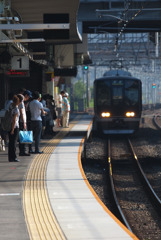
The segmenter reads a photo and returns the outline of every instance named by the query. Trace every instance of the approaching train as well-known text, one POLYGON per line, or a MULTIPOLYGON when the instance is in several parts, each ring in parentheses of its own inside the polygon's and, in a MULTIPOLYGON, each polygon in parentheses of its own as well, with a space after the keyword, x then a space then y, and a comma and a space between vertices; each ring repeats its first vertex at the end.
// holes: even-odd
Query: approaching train
POLYGON ((132 77, 131 73, 121 70, 112 70, 105 73, 103 77, 95 80, 94 83, 94 113, 93 130, 99 133, 108 134, 131 134, 135 132, 139 128, 139 124, 141 116, 142 108, 142 85, 141 80, 136 78, 132 77))

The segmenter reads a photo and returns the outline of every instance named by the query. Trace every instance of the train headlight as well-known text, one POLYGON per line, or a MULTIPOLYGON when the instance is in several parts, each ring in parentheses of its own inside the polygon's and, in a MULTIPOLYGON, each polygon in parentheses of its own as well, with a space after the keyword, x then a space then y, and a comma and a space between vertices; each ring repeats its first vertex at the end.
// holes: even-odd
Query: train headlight
POLYGON ((112 115, 108 112, 102 112, 101 115, 103 118, 110 117, 112 115))
POLYGON ((135 115, 135 113, 133 112, 126 112, 126 117, 134 117, 135 115))

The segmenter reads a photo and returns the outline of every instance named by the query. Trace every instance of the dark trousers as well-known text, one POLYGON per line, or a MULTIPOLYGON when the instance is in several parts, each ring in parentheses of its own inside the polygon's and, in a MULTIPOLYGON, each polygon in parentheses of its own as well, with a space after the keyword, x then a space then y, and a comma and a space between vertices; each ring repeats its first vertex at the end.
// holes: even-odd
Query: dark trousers
MULTIPOLYGON (((27 127, 28 131, 32 130, 31 127, 31 120, 30 120, 28 121, 27 122, 27 127)), ((32 151, 32 144, 27 145, 29 146, 29 152, 32 151)))
MULTIPOLYGON (((19 141, 19 150, 20 154, 24 154, 26 151, 26 145, 25 144, 21 144, 19 141)), ((23 130, 24 128, 23 127, 23 123, 20 122, 19 126, 19 130, 23 130)))
POLYGON ((11 161, 15 160, 17 157, 16 152, 16 148, 18 137, 19 129, 17 128, 15 128, 14 133, 12 136, 10 132, 8 134, 9 138, 8 151, 8 160, 11 161))
POLYGON ((35 150, 36 152, 39 151, 39 145, 41 136, 42 128, 42 121, 31 121, 31 130, 33 131, 33 135, 35 142, 35 150))

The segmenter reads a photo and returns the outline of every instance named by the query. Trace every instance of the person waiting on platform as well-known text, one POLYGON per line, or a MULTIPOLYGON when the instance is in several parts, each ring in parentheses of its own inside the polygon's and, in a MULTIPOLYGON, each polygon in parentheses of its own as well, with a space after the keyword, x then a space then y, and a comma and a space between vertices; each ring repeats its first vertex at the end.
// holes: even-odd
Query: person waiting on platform
POLYGON ((44 117, 43 115, 41 116, 42 118, 43 131, 42 132, 42 137, 43 139, 44 135, 53 135, 54 133, 53 129, 54 125, 52 114, 52 102, 53 96, 49 95, 51 94, 46 94, 45 96, 44 94, 42 101, 41 101, 43 105, 43 108, 46 113, 46 114, 44 117))
POLYGON ((67 98, 68 98, 68 93, 64 93, 63 98, 62 106, 63 116, 63 127, 68 128, 69 126, 69 118, 70 108, 70 104, 67 98))
POLYGON ((47 133, 51 134, 55 134, 55 132, 53 130, 54 125, 54 121, 56 118, 55 106, 55 102, 52 95, 48 94, 46 101, 46 105, 47 107, 50 111, 50 118, 48 124, 47 126, 46 124, 46 127, 47 133))
MULTIPOLYGON (((21 94, 17 94, 18 97, 20 101, 19 108, 18 106, 20 113, 19 128, 21 130, 27 130, 27 120, 25 107, 24 102, 24 96, 21 94)), ((19 156, 30 156, 30 154, 28 153, 26 153, 26 145, 19 142, 19 156)))
MULTIPOLYGON (((4 109, 7 110, 8 110, 10 105, 11 105, 12 102, 13 104, 13 96, 15 95, 14 92, 10 92, 8 95, 8 98, 5 102, 4 109)), ((4 140, 6 145, 8 145, 8 132, 3 130, 2 128, 1 131, 1 136, 3 140, 4 140)))
POLYGON ((11 162, 19 162, 18 158, 17 160, 16 149, 17 142, 19 130, 19 119, 20 113, 18 107, 18 106, 20 102, 19 98, 15 95, 14 94, 13 100, 13 104, 12 102, 8 109, 12 109, 12 126, 11 131, 8 132, 9 137, 8 152, 8 161, 11 162))
POLYGON ((62 98, 65 92, 63 91, 61 91, 60 94, 59 93, 57 97, 56 101, 57 99, 56 104, 57 118, 57 127, 61 127, 62 123, 62 101, 63 99, 62 98))
POLYGON ((39 92, 35 91, 33 94, 33 100, 30 102, 29 107, 31 114, 31 129, 33 130, 33 134, 35 142, 35 152, 31 149, 30 153, 36 153, 40 154, 43 153, 43 152, 39 150, 39 145, 41 136, 42 126, 42 120, 41 115, 46 115, 46 112, 44 111, 42 103, 39 100, 40 96, 39 92))

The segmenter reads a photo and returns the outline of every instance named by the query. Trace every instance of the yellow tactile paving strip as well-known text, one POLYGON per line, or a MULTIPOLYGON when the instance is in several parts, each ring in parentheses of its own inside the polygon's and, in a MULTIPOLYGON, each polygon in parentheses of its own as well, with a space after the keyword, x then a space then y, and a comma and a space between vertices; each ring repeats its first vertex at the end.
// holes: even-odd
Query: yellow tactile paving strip
POLYGON ((77 123, 73 121, 70 125, 70 128, 62 129, 62 131, 57 134, 56 137, 49 141, 47 145, 42 149, 45 153, 38 155, 36 155, 31 164, 26 175, 26 178, 24 182, 23 195, 23 203, 24 213, 29 233, 30 239, 35 240, 65 240, 66 238, 63 233, 51 208, 47 192, 45 179, 46 173, 46 169, 49 158, 52 153, 60 141, 66 136, 69 130, 77 123))

